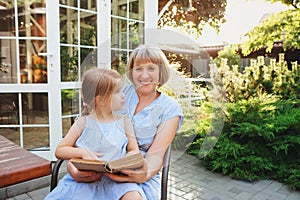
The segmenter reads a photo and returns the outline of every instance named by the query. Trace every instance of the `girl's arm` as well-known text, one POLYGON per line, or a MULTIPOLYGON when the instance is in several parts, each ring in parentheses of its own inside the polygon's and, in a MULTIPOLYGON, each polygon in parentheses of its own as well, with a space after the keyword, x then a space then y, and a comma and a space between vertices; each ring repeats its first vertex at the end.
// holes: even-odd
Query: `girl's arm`
POLYGON ((136 135, 135 135, 133 126, 130 119, 129 120, 128 116, 125 116, 124 120, 125 124, 125 129, 126 135, 128 139, 127 150, 127 155, 131 155, 132 154, 137 153, 139 152, 139 148, 137 142, 136 135))
POLYGON ((165 153, 168 147, 174 139, 178 126, 179 120, 181 119, 177 116, 168 120, 159 126, 155 138, 146 155, 145 160, 144 166, 139 170, 122 170, 121 172, 128 176, 122 176, 115 174, 107 174, 107 176, 114 180, 118 182, 131 182, 142 183, 148 180, 158 173, 162 166, 165 153))
POLYGON ((81 134, 85 125, 85 117, 79 117, 74 123, 67 134, 61 141, 57 147, 55 153, 56 158, 67 160, 73 158, 77 158, 94 159, 98 157, 94 155, 96 154, 87 150, 87 149, 75 147, 75 143, 78 138, 81 134))

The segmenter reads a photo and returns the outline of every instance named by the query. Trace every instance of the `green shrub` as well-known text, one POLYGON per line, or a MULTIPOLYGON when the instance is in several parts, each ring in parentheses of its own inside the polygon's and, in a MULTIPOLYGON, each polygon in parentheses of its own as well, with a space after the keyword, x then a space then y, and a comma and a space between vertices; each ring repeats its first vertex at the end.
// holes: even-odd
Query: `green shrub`
POLYGON ((208 169, 221 172, 229 175, 235 178, 247 180, 253 180, 269 178, 275 179, 288 184, 293 188, 299 189, 299 180, 295 181, 299 176, 300 164, 299 160, 300 154, 300 137, 299 133, 300 123, 300 109, 298 104, 293 101, 283 101, 271 96, 266 96, 266 98, 259 99, 255 98, 247 101, 243 100, 229 104, 227 109, 228 113, 227 119, 224 126, 224 130, 215 147, 203 159, 205 165, 208 169))
POLYGON ((263 56, 257 59, 252 61, 250 66, 241 71, 238 66, 229 66, 224 62, 220 62, 221 65, 219 69, 222 75, 224 88, 227 101, 226 106, 226 117, 224 120, 224 126, 221 135, 217 139, 216 145, 204 154, 201 154, 205 138, 212 133, 216 124, 212 123, 212 119, 221 117, 210 112, 213 104, 207 103, 202 103, 201 111, 205 117, 201 118, 197 122, 199 127, 195 129, 195 139, 188 147, 188 152, 198 156, 204 162, 202 162, 208 169, 226 174, 238 179, 248 180, 271 179, 277 180, 288 185, 290 188, 300 190, 300 104, 299 95, 300 91, 299 76, 299 66, 295 62, 292 70, 288 70, 286 64, 283 60, 283 55, 280 55, 279 61, 271 60, 269 65, 265 65, 263 56))

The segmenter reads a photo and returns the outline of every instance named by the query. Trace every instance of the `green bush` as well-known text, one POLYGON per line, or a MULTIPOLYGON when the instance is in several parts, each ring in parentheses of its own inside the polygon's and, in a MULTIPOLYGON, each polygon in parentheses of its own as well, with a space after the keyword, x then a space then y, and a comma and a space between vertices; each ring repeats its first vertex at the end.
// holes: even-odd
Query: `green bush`
POLYGON ((300 123, 300 110, 299 105, 294 101, 283 101, 271 96, 267 96, 261 99, 254 98, 247 101, 243 100, 233 103, 228 104, 227 110, 228 112, 228 120, 226 120, 222 134, 213 150, 209 152, 207 156, 203 158, 204 163, 209 169, 227 174, 235 178, 247 180, 253 180, 271 178, 288 184, 291 188, 295 188, 299 189, 299 179, 300 165, 300 137, 299 133, 300 123))
POLYGON ((250 66, 241 71, 237 65, 229 66, 224 62, 220 62, 219 70, 223 79, 223 87, 226 91, 224 95, 226 96, 226 109, 222 110, 226 113, 223 130, 214 147, 207 152, 200 154, 204 139, 213 132, 215 124, 212 123, 212 118, 217 118, 221 116, 211 113, 212 103, 202 103, 201 110, 197 110, 205 117, 197 119, 198 127, 194 129, 195 133, 195 140, 188 145, 188 152, 198 156, 204 162, 202 162, 208 169, 226 174, 236 178, 250 181, 262 179, 270 179, 277 180, 288 185, 290 188, 300 190, 300 107, 299 92, 300 94, 299 73, 299 66, 295 62, 292 70, 288 70, 286 64, 283 60, 283 55, 280 55, 279 61, 271 60, 269 65, 265 65, 263 56, 257 59, 252 61, 250 66))

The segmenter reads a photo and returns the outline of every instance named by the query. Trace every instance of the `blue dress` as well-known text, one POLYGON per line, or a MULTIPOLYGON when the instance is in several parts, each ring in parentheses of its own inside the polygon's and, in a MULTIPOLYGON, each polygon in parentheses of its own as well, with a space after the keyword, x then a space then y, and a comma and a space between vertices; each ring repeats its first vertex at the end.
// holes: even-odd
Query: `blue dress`
MULTIPOLYGON (((143 191, 139 185, 135 183, 118 183, 110 179, 104 175, 101 181, 90 183, 78 183, 67 173, 59 182, 57 187, 50 193, 46 196, 45 200, 80 200, 84 199, 89 200, 116 200, 121 198, 126 193, 133 190, 137 191, 146 199, 143 191)), ((86 123, 82 133, 76 142, 76 146, 79 147, 88 148, 93 151, 105 154, 98 159, 110 161, 123 157, 126 153, 126 148, 128 141, 124 129, 124 117, 111 123, 100 123, 87 116, 86 118, 86 123)))
MULTIPOLYGON (((176 100, 162 93, 161 93, 159 97, 156 99, 149 105, 139 112, 134 115, 138 102, 138 97, 134 85, 125 86, 124 91, 126 97, 125 108, 124 112, 128 115, 131 120, 133 124, 139 147, 139 148, 144 155, 148 150, 153 141, 157 131, 157 127, 161 124, 174 117, 179 116, 180 120, 178 127, 178 131, 183 121, 183 116, 182 109, 176 100)), ((160 199, 161 189, 161 185, 160 174, 158 173, 146 182, 145 183, 139 184, 142 188, 148 200, 156 200, 160 199)))

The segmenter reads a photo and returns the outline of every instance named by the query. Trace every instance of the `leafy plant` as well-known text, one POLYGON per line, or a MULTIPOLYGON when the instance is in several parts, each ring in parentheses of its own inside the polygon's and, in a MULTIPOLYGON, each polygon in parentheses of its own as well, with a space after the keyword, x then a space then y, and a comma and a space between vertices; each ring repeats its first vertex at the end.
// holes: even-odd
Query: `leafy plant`
POLYGON ((226 61, 220 62, 219 69, 221 73, 223 80, 223 85, 226 90, 226 97, 229 102, 234 102, 243 99, 247 100, 251 97, 258 97, 265 93, 270 94, 275 94, 280 96, 284 99, 293 98, 299 98, 300 92, 300 75, 297 64, 290 70, 287 68, 287 64, 284 60, 284 54, 280 54, 278 62, 277 63, 275 59, 271 59, 269 65, 266 65, 264 61, 264 57, 261 56, 256 59, 251 60, 251 66, 245 67, 243 71, 240 71, 238 65, 228 65, 226 61))
MULTIPOLYGON (((291 5, 295 8, 294 9, 290 9, 286 11, 281 12, 277 14, 272 14, 264 20, 257 26, 246 34, 247 38, 246 42, 242 46, 244 55, 247 55, 253 51, 261 49, 265 47, 267 52, 271 52, 275 42, 282 41, 284 49, 300 49, 300 40, 299 36, 300 32, 299 28, 300 24, 299 17, 300 19, 300 10, 299 8, 300 4, 299 0, 281 0, 282 4, 291 5)), ((273 2, 280 1, 280 0, 268 0, 273 2)))
POLYGON ((290 188, 300 190, 299 171, 300 173, 300 136, 299 131, 300 127, 299 74, 299 66, 295 63, 291 70, 288 69, 282 53, 278 61, 270 60, 270 64, 266 65, 264 57, 259 57, 255 60, 252 60, 251 65, 242 70, 236 65, 229 65, 221 58, 218 66, 221 73, 223 86, 226 88, 226 116, 223 131, 218 139, 214 148, 204 154, 200 153, 205 138, 212 129, 209 116, 211 105, 208 103, 202 103, 201 111, 209 114, 197 122, 199 127, 195 129, 196 133, 196 140, 189 145, 189 152, 199 157, 207 168, 214 171, 229 175, 235 178, 251 181, 261 179, 272 179, 277 180, 288 185, 290 188))
POLYGON ((196 36, 200 36, 205 25, 207 24, 219 31, 221 24, 225 22, 225 11, 227 3, 227 0, 213 0, 207 1, 189 0, 176 0, 172 1, 166 0, 159 0, 159 11, 161 16, 158 22, 158 26, 161 27, 167 26, 176 27, 180 28, 188 33, 194 33, 196 36))
POLYGON ((298 104, 294 101, 283 101, 273 96, 265 96, 265 98, 260 99, 256 97, 249 101, 241 100, 237 102, 229 104, 227 109, 228 113, 228 119, 225 123, 224 130, 215 147, 203 160, 205 164, 209 169, 227 174, 235 178, 249 180, 255 180, 265 178, 270 178, 277 179, 283 182, 290 184, 292 188, 297 188, 298 182, 291 182, 290 173, 289 168, 299 169, 299 165, 295 165, 297 159, 300 155, 299 146, 300 148, 300 136, 297 131, 300 127, 300 109, 298 104))

